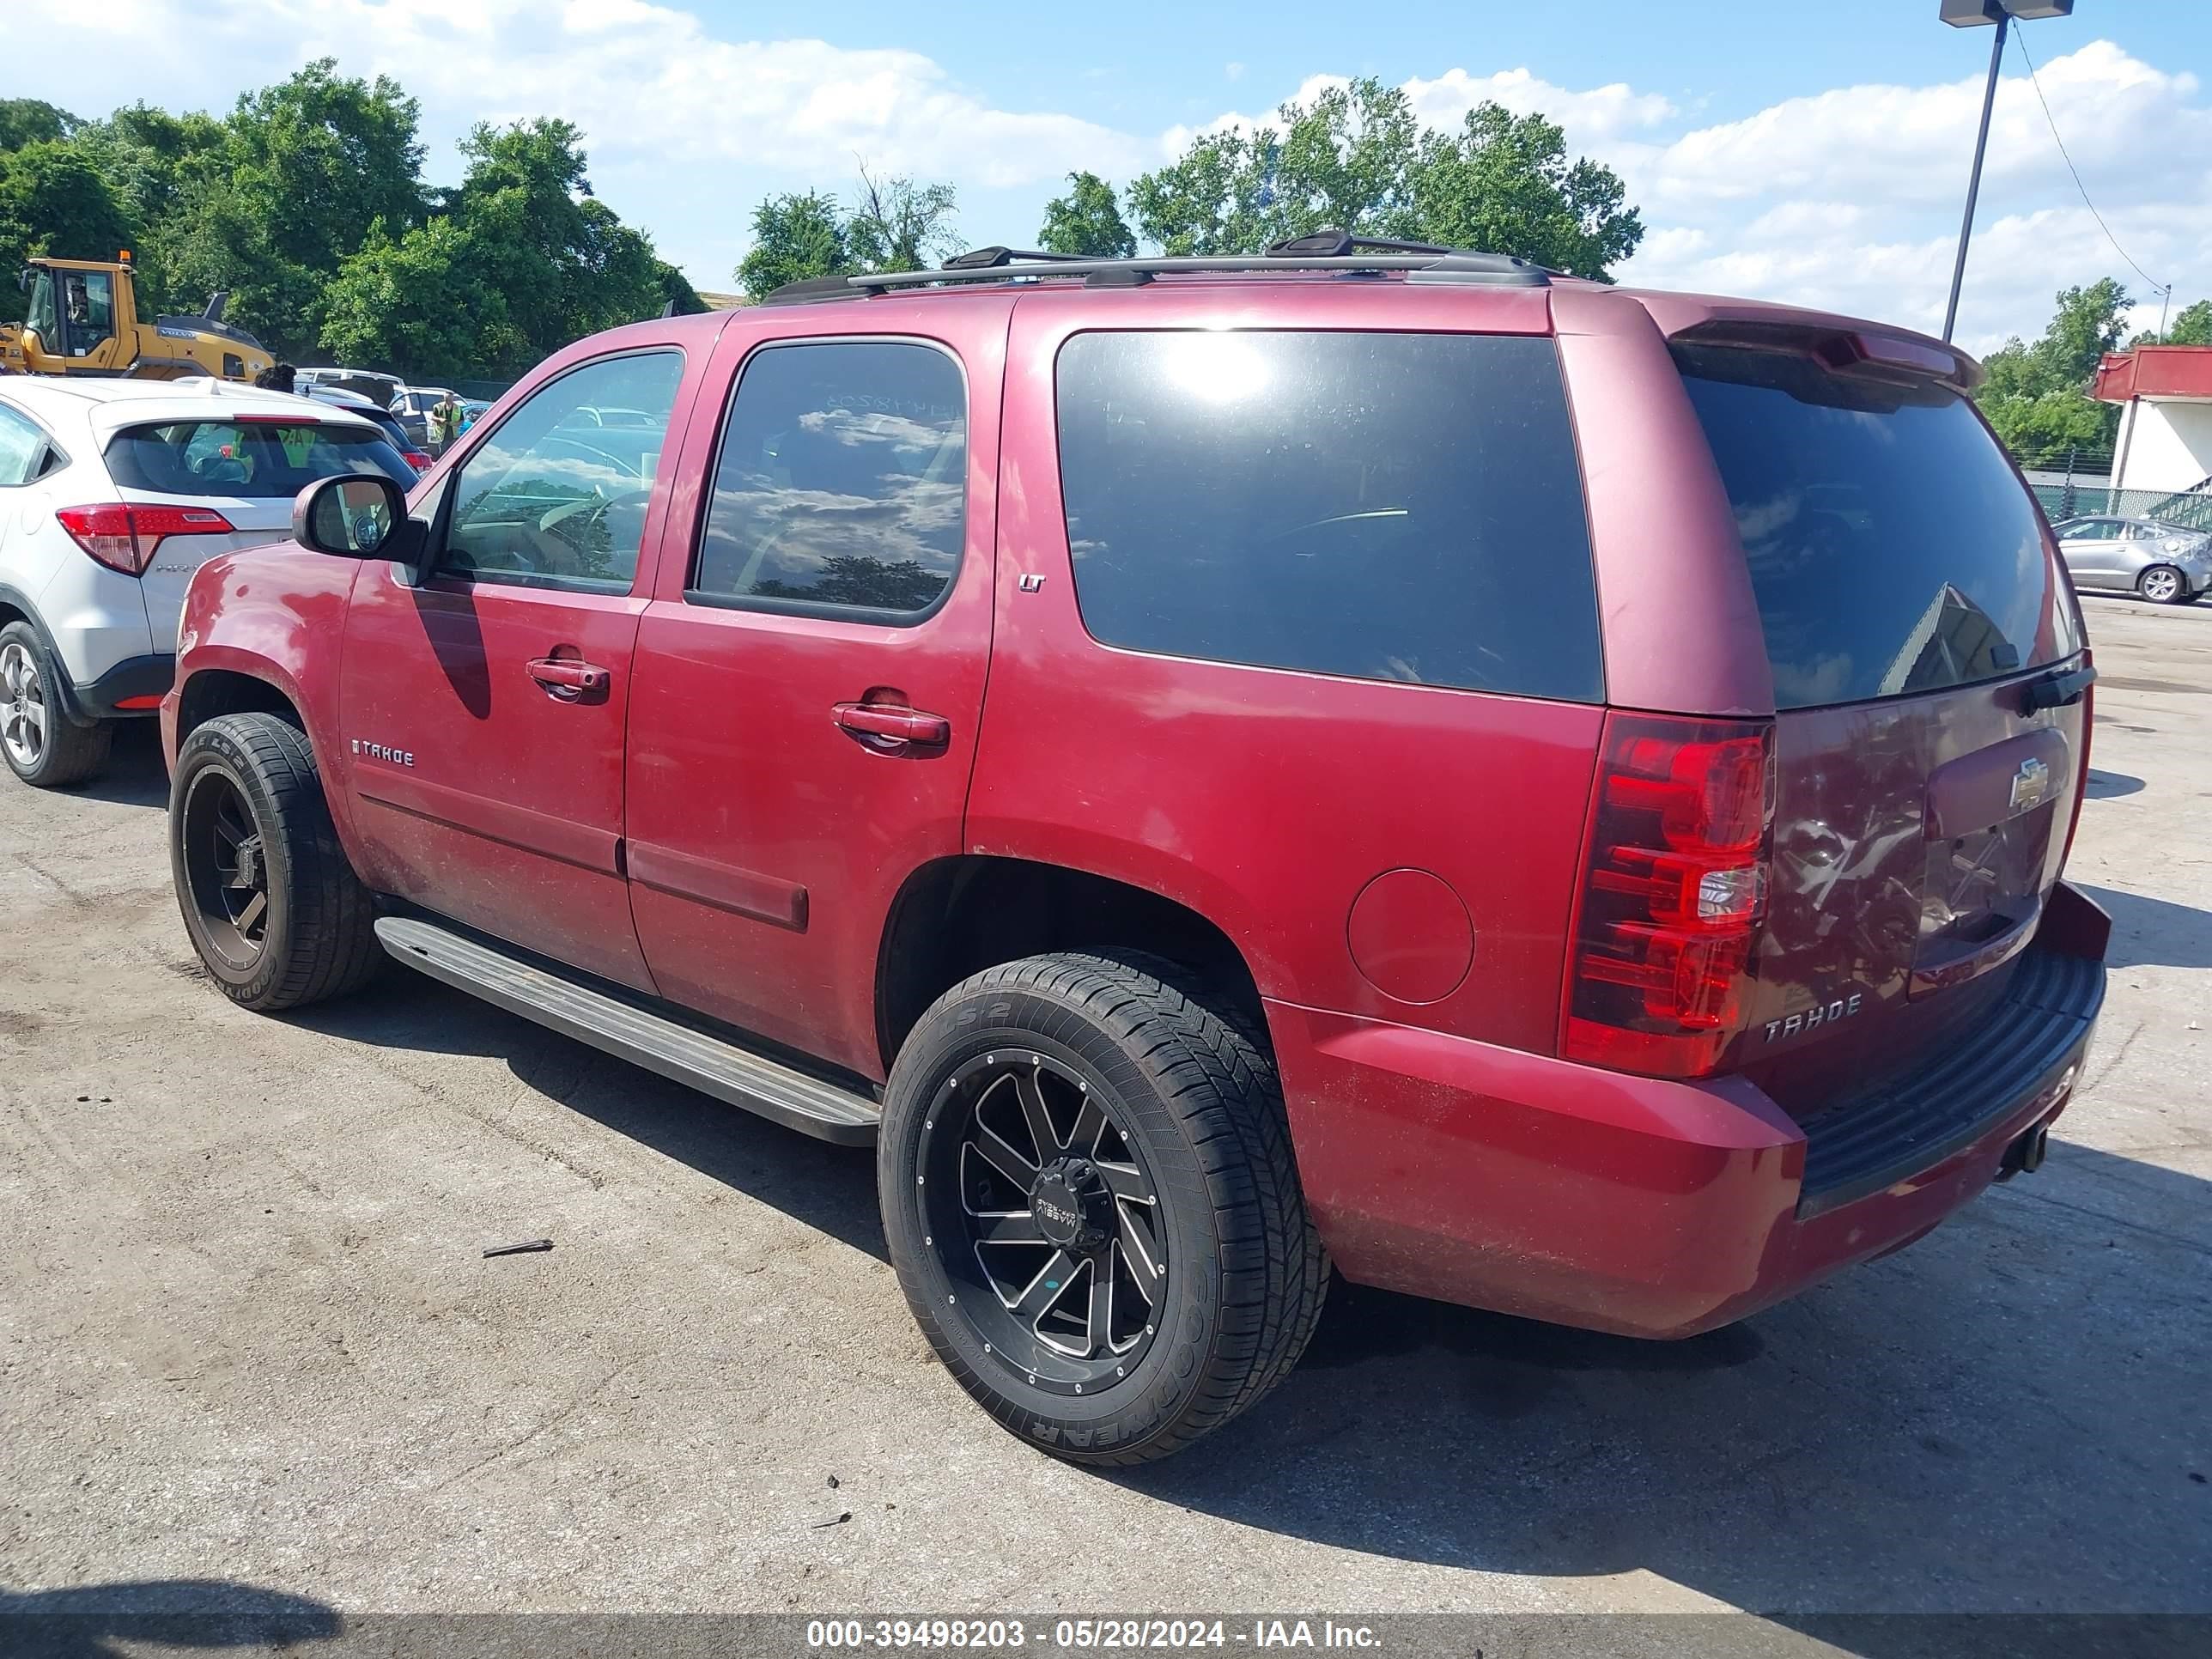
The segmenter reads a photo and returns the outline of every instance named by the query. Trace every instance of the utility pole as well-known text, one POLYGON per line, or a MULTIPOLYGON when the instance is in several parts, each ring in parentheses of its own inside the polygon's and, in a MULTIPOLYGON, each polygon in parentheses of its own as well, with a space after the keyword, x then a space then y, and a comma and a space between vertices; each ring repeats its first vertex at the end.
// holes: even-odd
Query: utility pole
POLYGON ((1946 343, 1951 341, 1960 301, 1996 93, 2010 21, 2009 14, 2001 13, 1997 18, 1968 189, 1942 336, 1946 343))
POLYGON ((2003 52, 2011 20, 2071 15, 2073 0, 1942 0, 1940 20, 1955 27, 1970 27, 1994 22, 1996 28, 1968 189, 1942 337, 1947 343, 1951 341, 1960 296, 1996 93, 1999 81, 2003 52))

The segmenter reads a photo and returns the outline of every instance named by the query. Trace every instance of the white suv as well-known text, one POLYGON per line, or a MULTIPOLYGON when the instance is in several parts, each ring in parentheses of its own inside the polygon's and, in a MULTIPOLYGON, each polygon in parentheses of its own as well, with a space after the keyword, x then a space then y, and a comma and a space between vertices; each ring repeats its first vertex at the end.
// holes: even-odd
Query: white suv
POLYGON ((289 535, 292 499, 310 481, 343 471, 379 472, 411 487, 416 473, 374 423, 328 404, 210 381, 67 380, 16 376, 0 380, 0 752, 18 778, 41 787, 81 782, 94 775, 107 757, 115 719, 153 714, 171 683, 179 610, 191 576, 210 556, 289 535))

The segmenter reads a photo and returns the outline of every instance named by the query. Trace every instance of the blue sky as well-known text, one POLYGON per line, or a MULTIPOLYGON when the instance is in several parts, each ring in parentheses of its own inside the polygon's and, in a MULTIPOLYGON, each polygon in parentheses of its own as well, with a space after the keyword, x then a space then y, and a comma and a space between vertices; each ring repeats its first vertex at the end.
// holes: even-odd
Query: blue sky
MULTIPOLYGON (((453 143, 474 120, 562 114, 586 129, 599 192, 706 289, 727 289, 763 194, 811 185, 849 191, 856 162, 956 185, 964 240, 1026 243, 1066 168, 1087 165, 1122 184, 1208 124, 1262 116, 1321 77, 1369 74, 1407 88, 1426 119, 1451 125, 1483 95, 1560 120, 1571 146, 1620 170, 1650 232, 1624 276, 1647 283, 1810 301, 1931 328, 1938 325, 1990 32, 1944 27, 1935 0, 1598 0, 1188 6, 1137 0, 1110 5, 1005 8, 849 0, 804 10, 708 0, 16 0, 100 46, 101 97, 216 106, 326 51, 349 73, 391 72, 422 100, 434 180, 459 176, 453 143)), ((2212 100, 2197 79, 2212 50, 2212 7, 2197 0, 2080 0, 2081 16, 2018 26, 2057 121, 2108 223, 2154 279, 2175 283, 2177 305, 2212 294, 2212 100)), ((2157 300, 2083 210, 2016 55, 2009 57, 1960 337, 1978 349, 2041 328, 2057 287, 2113 274, 2148 300, 2138 319, 2155 321, 2157 300)), ((0 70, 0 94, 52 95, 20 54, 0 70)))

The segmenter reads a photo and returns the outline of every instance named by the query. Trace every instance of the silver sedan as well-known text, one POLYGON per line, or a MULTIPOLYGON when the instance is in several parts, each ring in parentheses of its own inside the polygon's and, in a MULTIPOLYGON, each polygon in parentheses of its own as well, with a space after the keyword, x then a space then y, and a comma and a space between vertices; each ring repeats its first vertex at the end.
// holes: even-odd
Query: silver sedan
POLYGON ((2131 591, 2158 603, 2187 604, 2212 587, 2212 534, 2152 520, 2109 516, 2073 518, 2053 526, 2065 564, 2077 590, 2131 591))

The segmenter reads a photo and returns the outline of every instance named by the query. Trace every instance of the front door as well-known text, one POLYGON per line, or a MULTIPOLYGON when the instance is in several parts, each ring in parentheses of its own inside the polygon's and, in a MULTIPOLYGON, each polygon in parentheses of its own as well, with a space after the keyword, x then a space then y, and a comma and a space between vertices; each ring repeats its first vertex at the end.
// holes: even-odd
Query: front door
POLYGON ((644 990, 652 988, 633 929, 621 866, 623 741, 642 593, 640 548, 656 545, 669 471, 661 463, 685 369, 681 353, 645 349, 588 362, 550 380, 513 410, 446 481, 431 515, 433 547, 419 584, 386 563, 364 566, 349 611, 343 672, 343 755, 371 884, 525 947, 644 990), (611 404, 641 411, 639 424, 616 432, 589 423, 588 410, 611 404))
POLYGON ((951 307, 940 337, 763 340, 757 326, 725 337, 725 359, 744 361, 719 441, 685 455, 684 471, 713 470, 685 558, 672 524, 657 595, 641 624, 629 726, 628 842, 634 911, 647 962, 665 996, 865 1074, 882 1075, 874 1024, 875 967, 888 914, 906 877, 932 859, 957 854, 988 657, 999 400, 1009 305, 977 299, 951 307))

